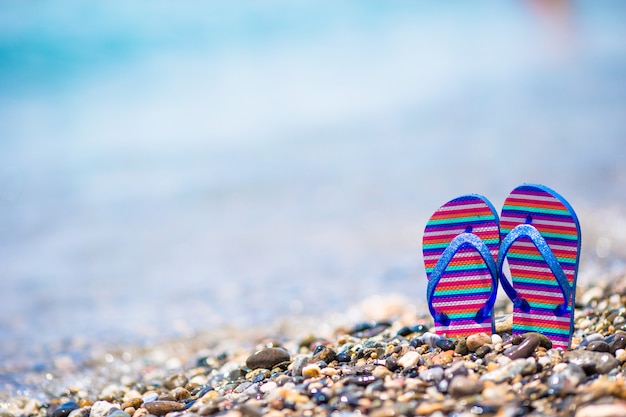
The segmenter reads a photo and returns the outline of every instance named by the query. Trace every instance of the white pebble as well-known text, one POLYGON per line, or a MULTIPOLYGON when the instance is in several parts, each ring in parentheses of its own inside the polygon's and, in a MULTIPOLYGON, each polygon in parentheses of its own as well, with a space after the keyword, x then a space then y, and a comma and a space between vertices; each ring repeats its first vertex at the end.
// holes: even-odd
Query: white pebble
POLYGON ((584 319, 578 324, 578 328, 583 330, 588 328, 592 325, 592 321, 588 319, 584 319))
POLYGON ((492 344, 496 344, 504 342, 503 341, 500 335, 496 334, 492 334, 491 338, 492 344))
POLYGON ((270 392, 276 389, 277 389, 278 386, 276 382, 272 381, 269 382, 264 384, 260 387, 261 392, 266 393, 270 392))
POLYGON ((92 405, 90 413, 90 417, 103 417, 108 413, 111 408, 115 407, 119 407, 119 405, 113 404, 106 401, 97 401, 92 405))
POLYGON ((615 352, 615 358, 621 362, 626 362, 626 350, 622 349, 617 349, 615 352))
POLYGON ((418 352, 414 351, 410 351, 405 354, 397 361, 398 365, 404 368, 408 368, 417 365, 420 359, 420 356, 418 352))

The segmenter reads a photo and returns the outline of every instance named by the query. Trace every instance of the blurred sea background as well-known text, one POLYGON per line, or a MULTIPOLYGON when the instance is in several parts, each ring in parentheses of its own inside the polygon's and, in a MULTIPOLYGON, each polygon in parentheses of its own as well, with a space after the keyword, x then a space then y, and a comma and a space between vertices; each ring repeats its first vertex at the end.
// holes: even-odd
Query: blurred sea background
POLYGON ((225 326, 262 327, 278 318, 341 311, 365 298, 398 293, 417 303, 425 299, 425 280, 421 256, 421 233, 430 214, 445 201, 465 193, 484 193, 498 209, 510 190, 524 182, 540 182, 560 192, 576 208, 584 231, 580 282, 613 273, 624 265, 626 248, 626 2, 567 1, 498 2, 237 2, 2 2, 0 8, 0 369, 18 365, 43 366, 41 353, 64 349, 66 341, 79 337, 92 343, 145 343, 225 326))

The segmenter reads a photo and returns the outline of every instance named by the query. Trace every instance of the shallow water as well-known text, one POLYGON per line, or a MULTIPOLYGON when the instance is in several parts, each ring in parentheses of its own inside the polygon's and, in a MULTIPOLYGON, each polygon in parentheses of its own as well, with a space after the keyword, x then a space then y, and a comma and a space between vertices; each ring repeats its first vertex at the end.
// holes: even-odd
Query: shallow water
POLYGON ((423 301, 425 281, 420 253, 421 232, 430 213, 447 200, 463 193, 483 193, 498 207, 512 188, 523 182, 540 182, 561 192, 579 213, 584 237, 581 279, 620 266, 626 257, 626 163, 626 33, 624 4, 576 3, 549 11, 530 3, 499 5, 483 3, 476 11, 407 5, 402 8, 347 3, 330 10, 312 3, 273 8, 191 5, 183 11, 161 2, 134 6, 115 2, 102 5, 62 7, 45 2, 36 7, 0 5, 0 264, 0 350, 6 367, 21 363, 45 367, 50 353, 68 350, 80 356, 81 343, 145 342, 229 325, 262 327, 281 316, 337 311, 374 294, 398 293, 423 301))

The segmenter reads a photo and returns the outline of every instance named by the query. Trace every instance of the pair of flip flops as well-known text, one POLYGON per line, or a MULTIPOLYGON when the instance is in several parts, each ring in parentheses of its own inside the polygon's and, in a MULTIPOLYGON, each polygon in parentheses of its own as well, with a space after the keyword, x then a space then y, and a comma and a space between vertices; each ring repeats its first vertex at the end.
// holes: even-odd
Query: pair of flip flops
POLYGON ((573 328, 575 288, 581 240, 580 226, 575 212, 566 200, 554 191, 542 185, 524 184, 514 189, 506 199, 499 218, 493 206, 485 197, 478 195, 461 196, 445 204, 436 211, 427 223, 423 239, 423 254, 428 279, 427 298, 430 311, 434 319, 436 333, 446 337, 462 337, 479 332, 494 333, 493 309, 499 283, 513 303, 513 334, 532 332, 542 333, 551 339, 554 348, 569 349, 573 328), (503 269, 506 258, 510 272, 503 269))

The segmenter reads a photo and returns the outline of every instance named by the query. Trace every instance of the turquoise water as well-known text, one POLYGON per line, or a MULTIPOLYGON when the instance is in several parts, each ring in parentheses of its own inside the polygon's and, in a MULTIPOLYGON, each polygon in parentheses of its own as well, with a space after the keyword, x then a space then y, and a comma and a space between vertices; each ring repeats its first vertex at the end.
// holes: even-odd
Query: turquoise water
POLYGON ((622 3, 555 3, 548 9, 535 2, 456 4, 454 9, 410 3, 248 3, 240 7, 190 2, 182 6, 159 2, 89 4, 41 2, 0 5, 0 350, 7 363, 18 363, 36 346, 47 343, 54 350, 76 336, 95 343, 153 340, 229 324, 263 326, 280 316, 337 311, 374 294, 401 293, 416 301, 424 298, 424 277, 420 252, 421 232, 430 213, 447 200, 463 193, 484 193, 498 207, 512 188, 523 182, 539 182, 558 190, 579 210, 584 234, 588 269, 623 256, 626 136, 626 9, 622 3))

